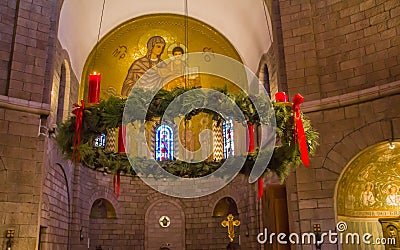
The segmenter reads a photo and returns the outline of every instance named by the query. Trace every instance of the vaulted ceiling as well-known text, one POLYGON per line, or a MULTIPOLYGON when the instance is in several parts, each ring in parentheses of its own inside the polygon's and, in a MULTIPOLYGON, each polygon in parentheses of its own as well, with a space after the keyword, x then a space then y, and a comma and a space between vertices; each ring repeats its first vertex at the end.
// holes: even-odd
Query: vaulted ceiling
MULTIPOLYGON (((189 16, 204 22, 213 27, 224 35, 238 51, 245 65, 255 72, 258 66, 262 54, 266 52, 271 45, 270 26, 270 19, 265 13, 262 0, 187 0, 187 12, 189 16)), ((65 0, 61 10, 58 37, 63 48, 69 53, 72 69, 76 75, 80 79, 86 59, 96 43, 97 39, 103 4, 101 0, 65 0)), ((148 0, 144 1, 132 0, 106 0, 104 10, 102 25, 100 33, 100 39, 111 30, 127 20, 147 14, 162 13, 169 13, 185 15, 185 0, 148 0)))

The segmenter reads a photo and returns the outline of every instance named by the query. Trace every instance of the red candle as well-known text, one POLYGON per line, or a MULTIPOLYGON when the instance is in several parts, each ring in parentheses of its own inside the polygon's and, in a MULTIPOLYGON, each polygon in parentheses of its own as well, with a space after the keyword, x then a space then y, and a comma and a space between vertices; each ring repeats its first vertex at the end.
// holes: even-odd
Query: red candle
POLYGON ((89 86, 88 101, 89 103, 93 103, 98 104, 99 102, 100 88, 101 74, 96 74, 96 72, 93 72, 95 73, 89 75, 89 86))
POLYGON ((126 153, 125 150, 125 145, 126 129, 126 125, 122 125, 119 127, 118 136, 118 152, 121 153, 126 153))
POLYGON ((275 98, 276 102, 288 102, 288 97, 285 92, 278 92, 275 94, 275 98))
POLYGON ((254 151, 254 127, 252 123, 253 122, 249 122, 247 123, 248 127, 248 144, 249 142, 248 151, 249 153, 253 153, 254 151))

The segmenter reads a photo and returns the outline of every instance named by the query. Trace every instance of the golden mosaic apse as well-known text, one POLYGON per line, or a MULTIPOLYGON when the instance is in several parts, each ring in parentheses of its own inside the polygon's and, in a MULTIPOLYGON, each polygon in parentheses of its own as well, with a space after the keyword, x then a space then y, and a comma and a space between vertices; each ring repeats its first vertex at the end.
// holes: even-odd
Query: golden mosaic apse
MULTIPOLYGON (((223 35, 212 27, 198 20, 181 15, 169 14, 153 14, 139 17, 126 22, 115 28, 101 39, 98 44, 91 52, 85 64, 81 80, 80 99, 87 100, 88 84, 88 75, 94 71, 100 72, 102 76, 101 82, 100 99, 106 99, 112 95, 120 96, 123 83, 126 77, 131 64, 136 60, 146 55, 147 51, 147 43, 150 38, 156 36, 161 36, 165 41, 165 46, 160 58, 162 61, 172 57, 172 52, 173 48, 178 46, 184 48, 184 53, 201 52, 205 61, 212 61, 216 54, 221 54, 241 62, 241 59, 234 47, 223 35)), ((205 74, 201 74, 198 78, 192 79, 191 84, 195 86, 218 88, 228 87, 231 91, 235 91, 235 87, 228 81, 217 77, 205 74)), ((188 67, 195 72, 200 69, 188 67)), ((170 85, 168 89, 175 87, 170 85)))
POLYGON ((396 141, 393 144, 394 148, 389 148, 389 143, 385 142, 375 146, 370 147, 363 151, 351 161, 341 177, 337 191, 337 211, 339 216, 364 217, 391 217, 400 215, 400 142, 396 141))

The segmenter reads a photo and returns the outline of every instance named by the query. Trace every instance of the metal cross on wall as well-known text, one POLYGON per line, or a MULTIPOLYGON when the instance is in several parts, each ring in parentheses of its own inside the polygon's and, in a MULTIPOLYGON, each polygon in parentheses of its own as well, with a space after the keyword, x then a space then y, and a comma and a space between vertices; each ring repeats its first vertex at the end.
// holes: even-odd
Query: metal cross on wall
POLYGON ((228 236, 230 240, 230 242, 233 242, 234 240, 235 235, 234 232, 234 226, 238 226, 240 225, 240 221, 238 220, 233 220, 234 218, 235 217, 231 214, 230 213, 227 217, 227 220, 222 221, 221 224, 223 227, 227 227, 228 229, 228 236))

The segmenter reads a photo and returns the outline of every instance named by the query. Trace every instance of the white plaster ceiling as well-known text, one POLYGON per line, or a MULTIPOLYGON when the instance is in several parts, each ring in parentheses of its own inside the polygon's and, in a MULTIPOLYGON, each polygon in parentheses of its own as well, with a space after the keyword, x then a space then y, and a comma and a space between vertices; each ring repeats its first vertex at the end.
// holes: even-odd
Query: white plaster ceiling
MULTIPOLYGON (((233 45, 238 51, 243 61, 252 71, 256 71, 262 54, 266 52, 272 43, 269 33, 268 26, 270 27, 270 17, 266 19, 262 0, 188 0, 188 15, 204 22, 212 26, 224 35, 233 45)), ((58 33, 59 40, 63 48, 69 53, 72 69, 78 78, 80 79, 85 62, 90 52, 96 43, 101 15, 103 0, 64 0, 60 16, 60 21, 58 33)), ((100 38, 117 26, 126 21, 139 16, 147 14, 162 13, 171 13, 185 15, 184 6, 184 0, 106 0, 100 38)))

